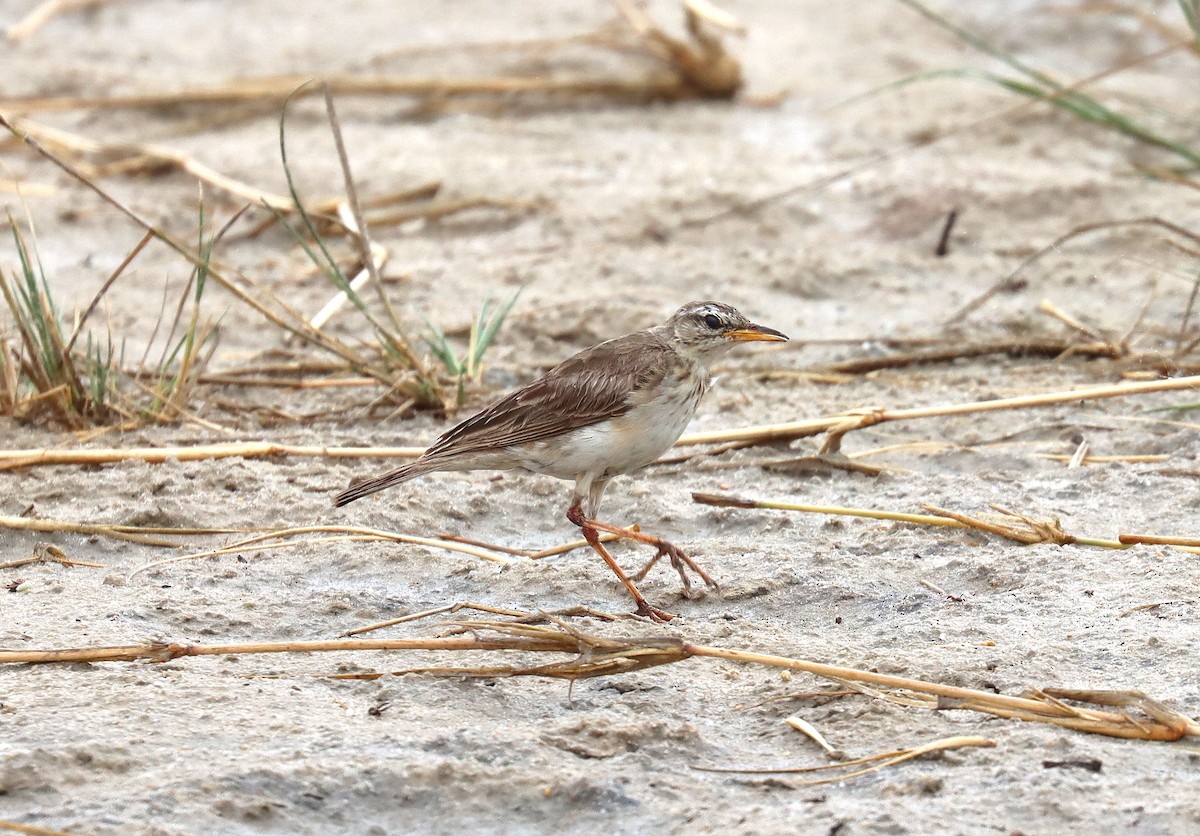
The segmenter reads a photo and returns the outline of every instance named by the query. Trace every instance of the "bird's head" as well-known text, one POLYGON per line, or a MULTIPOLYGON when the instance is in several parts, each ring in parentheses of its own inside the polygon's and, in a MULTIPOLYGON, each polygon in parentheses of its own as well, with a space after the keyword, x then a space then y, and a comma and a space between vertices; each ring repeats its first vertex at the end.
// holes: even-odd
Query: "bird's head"
POLYGON ((679 352, 692 359, 706 364, 711 362, 737 343, 752 341, 788 341, 788 337, 776 330, 753 323, 730 305, 713 301, 691 302, 678 310, 665 324, 671 340, 679 352))

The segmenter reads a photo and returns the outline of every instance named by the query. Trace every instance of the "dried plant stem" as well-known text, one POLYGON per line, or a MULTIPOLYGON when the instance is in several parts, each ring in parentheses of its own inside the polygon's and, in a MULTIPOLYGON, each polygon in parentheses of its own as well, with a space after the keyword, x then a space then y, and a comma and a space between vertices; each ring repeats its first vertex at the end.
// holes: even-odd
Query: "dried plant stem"
POLYGON ((1121 534, 1117 537, 1122 544, 1172 545, 1186 549, 1200 549, 1200 538, 1190 537, 1176 537, 1139 534, 1121 534))
POLYGON ((287 539, 302 535, 316 533, 328 533, 340 535, 348 535, 350 539, 398 542, 429 547, 464 554, 502 565, 512 564, 512 559, 470 545, 432 538, 420 537, 365 527, 335 526, 306 526, 267 531, 220 548, 168 558, 147 564, 130 572, 130 577, 165 564, 194 560, 206 557, 288 547, 323 542, 329 538, 314 540, 293 540, 287 539), (270 540, 287 540, 282 543, 266 544, 270 540))
MULTIPOLYGON (((553 94, 568 96, 598 96, 640 101, 662 98, 678 98, 681 93, 679 82, 667 73, 648 79, 617 79, 522 77, 465 77, 436 79, 392 76, 329 76, 321 80, 334 95, 359 97, 504 95, 553 94)), ((0 110, 28 113, 99 109, 108 110, 154 109, 171 106, 188 105, 222 106, 250 102, 282 103, 294 91, 313 80, 311 76, 274 76, 258 79, 242 79, 225 85, 169 91, 107 96, 16 97, 0 100, 0 110)), ((319 94, 319 89, 307 89, 296 92, 295 99, 319 94)))
POLYGON ((80 450, 0 450, 0 471, 38 465, 92 465, 137 460, 153 463, 161 463, 173 459, 180 461, 194 461, 232 457, 255 458, 270 456, 288 456, 334 458, 416 458, 425 448, 405 447, 389 448, 296 446, 266 442, 239 442, 230 444, 204 445, 189 447, 84 449, 80 450))
MULTIPOLYGON (((1123 356, 1118 346, 1108 342, 1079 342, 1046 339, 1042 340, 1013 340, 962 345, 958 344, 937 348, 845 360, 819 367, 821 371, 840 374, 864 374, 874 371, 920 365, 929 365, 999 354, 1017 357, 1058 357, 1068 353, 1072 356, 1095 358, 1117 359, 1123 356)), ((1130 362, 1147 362, 1166 359, 1155 357, 1135 357, 1130 362)))
POLYGON ((456 612, 466 609, 498 615, 520 618, 530 615, 524 611, 508 609, 470 602, 460 602, 417 612, 350 630, 342 635, 347 638, 397 625, 427 618, 437 615, 456 612))
POLYGON ((69 353, 73 347, 81 332, 83 327, 111 286, 153 238, 153 234, 147 231, 143 235, 139 242, 126 256, 116 269, 111 273, 82 314, 77 319, 69 339, 66 344, 65 351, 69 353))
POLYGON ((923 756, 932 752, 971 747, 990 748, 996 746, 995 740, 974 736, 955 736, 938 740, 908 749, 903 749, 835 763, 806 767, 756 768, 740 768, 691 766, 698 771, 717 773, 750 774, 801 774, 844 769, 865 764, 873 764, 866 768, 851 771, 841 775, 801 782, 798 786, 818 786, 846 781, 923 756))
MULTIPOLYGON (((437 615, 456 612, 466 609, 511 617, 518 623, 534 623, 548 621, 553 617, 576 616, 597 618, 607 621, 615 621, 619 618, 613 614, 580 606, 549 612, 529 612, 470 602, 460 602, 414 613, 347 631, 343 636, 350 637, 384 628, 427 618, 437 615)), ((462 628, 457 628, 455 632, 463 632, 462 628)))
POLYGON ((968 527, 963 523, 946 517, 834 506, 811 505, 771 500, 762 500, 698 492, 692 492, 692 498, 695 503, 720 507, 731 507, 749 509, 761 509, 782 510, 831 515, 852 516, 871 519, 888 520, 918 524, 962 528, 968 527))
POLYGON ((731 442, 750 444, 790 440, 826 432, 830 433, 823 452, 838 450, 841 437, 852 431, 890 422, 1014 409, 1019 409, 1166 391, 1200 388, 1200 375, 1173 379, 1107 385, 998 399, 918 408, 864 411, 802 421, 686 435, 679 439, 677 446, 731 442))
POLYGON ((189 656, 365 651, 509 651, 566 654, 569 660, 531 667, 447 668, 419 668, 410 670, 465 676, 502 676, 535 675, 569 680, 634 671, 699 657, 804 672, 856 687, 892 689, 897 694, 878 696, 928 708, 972 710, 997 716, 1052 724, 1085 732, 1125 738, 1170 741, 1200 734, 1200 724, 1137 692, 1046 689, 1018 697, 798 659, 695 644, 674 636, 612 637, 584 634, 556 620, 552 626, 497 622, 462 622, 463 634, 428 638, 373 640, 350 639, 319 641, 202 645, 151 643, 137 645, 49 650, 0 651, 0 663, 19 664, 150 660, 162 662, 189 656), (1068 705, 1066 700, 1122 709, 1120 713, 1068 705), (1135 718, 1123 709, 1136 708, 1145 716, 1135 718))
MULTIPOLYGON (((1083 465, 1118 462, 1123 463, 1158 463, 1170 460, 1171 456, 1167 454, 1140 454, 1118 455, 1089 455, 1082 456, 1079 463, 1083 465)), ((1034 457, 1053 461, 1071 462, 1074 457, 1069 455, 1059 454, 1048 454, 1036 453, 1034 457)))
POLYGON ((1177 740, 1183 737, 1200 735, 1200 724, 1134 692, 1089 692, 1046 689, 1034 696, 1016 697, 860 670, 758 653, 688 644, 683 645, 689 655, 764 665, 808 673, 841 682, 863 683, 933 697, 928 707, 940 709, 966 709, 999 716, 1053 724, 1081 731, 1117 737, 1156 740, 1177 740), (1125 714, 1078 708, 1062 703, 1060 698, 1084 699, 1106 705, 1136 705, 1151 714, 1148 720, 1136 721, 1125 714))
MULTIPOLYGON (((855 412, 803 421, 683 435, 675 446, 730 443, 741 446, 795 439, 826 432, 839 439, 845 433, 883 423, 932 417, 1034 407, 1166 391, 1200 388, 1199 375, 1173 379, 1101 386, 1000 399, 920 408, 855 412)), ((159 463, 171 458, 192 461, 212 458, 278 456, 288 455, 339 458, 416 458, 425 448, 411 447, 388 448, 295 446, 262 441, 223 445, 205 445, 193 447, 66 450, 33 449, 0 451, 0 470, 42 465, 110 463, 132 459, 159 463)))
MULTIPOLYGON (((586 540, 577 540, 528 554, 531 560, 537 560, 560 555, 579 549, 584 548, 590 545, 586 540)), ((609 532, 604 532, 599 535, 600 542, 607 543, 615 540, 622 539, 621 535, 614 534, 609 532)), ((628 531, 638 533, 641 529, 637 523, 627 527, 628 531)))
POLYGON ((694 492, 691 496, 696 503, 721 507, 769 509, 897 521, 915 524, 981 530, 1026 544, 1046 542, 1083 545, 1115 549, 1129 548, 1122 542, 1068 535, 1053 521, 1039 521, 1020 514, 993 506, 1000 514, 996 521, 980 519, 928 505, 923 506, 932 513, 927 515, 832 506, 822 506, 694 492))
POLYGON ((0 563, 0 569, 10 569, 32 564, 53 562, 65 566, 81 566, 93 568, 106 568, 104 564, 89 561, 75 560, 69 557, 58 547, 52 544, 41 543, 35 546, 35 552, 32 556, 11 561, 0 563))
POLYGON ((62 533, 92 536, 96 535, 121 540, 155 546, 176 547, 182 544, 177 541, 156 536, 152 532, 142 532, 133 527, 69 522, 56 520, 26 518, 22 517, 0 516, 0 528, 47 533, 62 533))
MULTIPOLYGON (((289 197, 269 193, 220 173, 187 154, 156 145, 107 144, 73 133, 24 119, 12 119, 11 123, 25 138, 35 140, 47 147, 74 155, 91 155, 109 153, 120 153, 138 161, 142 168, 160 168, 167 166, 178 169, 215 188, 250 204, 271 206, 282 212, 294 211, 294 205, 289 197)), ((320 203, 322 213, 328 213, 336 205, 336 201, 320 203)))
POLYGON ((32 825, 23 824, 5 820, 0 820, 0 831, 9 831, 24 834, 28 836, 76 836, 68 832, 32 825))
MULTIPOLYGON (((163 662, 183 657, 236 654, 241 655, 279 653, 308 653, 342 651, 453 650, 487 649, 472 637, 458 636, 445 638, 309 641, 249 643, 222 645, 192 645, 149 643, 134 645, 39 651, 0 651, 0 663, 22 664, 121 661, 154 661, 163 662)), ((504 649, 539 649, 524 646, 504 649)))
MULTIPOLYGON (((319 379, 299 378, 290 379, 273 377, 252 377, 240 374, 220 374, 208 373, 197 376, 197 383, 215 385, 272 388, 281 388, 301 390, 308 389, 343 388, 358 388, 379 385, 379 380, 369 377, 344 377, 319 379)), ((316 317, 313 321, 316 328, 316 317)))
POLYGON ((353 238, 367 274, 376 289, 378 297, 388 316, 393 328, 382 334, 396 351, 401 354, 420 379, 427 380, 432 378, 421 357, 417 355, 404 335, 403 329, 384 288, 379 269, 386 256, 386 250, 373 243, 361 206, 332 93, 327 85, 323 88, 324 100, 347 195, 350 217, 343 220, 344 225, 353 232, 353 238))
MULTIPOLYGON (((273 310, 245 288, 242 283, 253 286, 253 282, 238 273, 241 283, 231 278, 235 271, 228 275, 212 262, 207 262, 176 239, 145 219, 127 205, 120 202, 68 161, 52 152, 32 137, 21 131, 0 110, 0 127, 5 128, 39 154, 95 193, 106 202, 197 268, 204 270, 209 279, 219 284, 252 309, 277 326, 307 342, 339 357, 360 373, 370 375, 390 389, 398 387, 393 369, 371 363, 346 343, 310 326, 301 315, 272 293, 277 310, 273 310)), ((416 392, 422 389, 418 382, 411 382, 416 392)))
POLYGON ((1173 605, 1177 605, 1186 606, 1194 604, 1200 599, 1184 599, 1180 600, 1166 601, 1155 602, 1139 605, 1126 610, 1118 614, 1116 618, 1124 618, 1135 613, 1159 608, 1164 606, 1173 605))

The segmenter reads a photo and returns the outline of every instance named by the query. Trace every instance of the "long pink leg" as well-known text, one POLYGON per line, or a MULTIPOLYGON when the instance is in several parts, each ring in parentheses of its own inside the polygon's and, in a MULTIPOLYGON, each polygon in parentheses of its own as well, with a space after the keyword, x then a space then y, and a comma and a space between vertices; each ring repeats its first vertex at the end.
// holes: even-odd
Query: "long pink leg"
POLYGON ((631 579, 641 581, 661 557, 667 556, 680 577, 686 594, 691 591, 691 583, 685 568, 689 568, 697 574, 709 588, 719 590, 719 585, 684 552, 676 546, 663 538, 629 530, 594 520, 586 520, 589 525, 597 530, 612 533, 624 539, 629 539, 655 546, 658 553, 631 579))
POLYGON ((625 587, 637 604, 636 614, 648 617, 653 621, 664 623, 676 618, 674 614, 652 607, 638 589, 635 584, 621 568, 599 539, 599 529, 628 533, 621 529, 588 519, 582 509, 581 502, 576 500, 567 512, 568 519, 579 527, 588 543, 603 558, 625 587))

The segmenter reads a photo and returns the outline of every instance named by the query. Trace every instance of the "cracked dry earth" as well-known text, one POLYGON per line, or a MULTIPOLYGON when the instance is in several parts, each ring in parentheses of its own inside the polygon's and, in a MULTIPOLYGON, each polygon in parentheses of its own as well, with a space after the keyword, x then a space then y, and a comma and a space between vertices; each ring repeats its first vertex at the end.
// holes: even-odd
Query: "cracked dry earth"
MULTIPOLYGON (((485 296, 529 283, 493 351, 471 409, 593 342, 654 323, 691 298, 717 298, 794 337, 787 347, 732 353, 690 430, 726 429, 869 408, 953 403, 1117 381, 1122 369, 1106 360, 989 357, 830 379, 803 374, 826 363, 886 350, 882 340, 952 335, 962 341, 1075 336, 1036 307, 1046 297, 1105 334, 1122 335, 1157 288, 1135 335, 1141 349, 1171 345, 1197 264, 1153 229, 1120 229, 1067 244, 1035 263, 1018 289, 996 296, 948 333, 946 322, 963 305, 1064 232, 1095 220, 1156 216, 1200 228, 1200 199, 1185 187, 1133 174, 1133 164, 1162 161, 1147 148, 963 80, 929 81, 835 108, 849 97, 920 71, 991 64, 898 3, 727 2, 750 32, 728 45, 744 62, 749 98, 739 102, 509 109, 409 118, 406 103, 370 98, 340 102, 347 145, 368 194, 440 179, 447 195, 538 201, 531 213, 481 212, 379 232, 391 253, 389 289, 406 324, 465 324, 485 296), (848 177, 697 226, 685 222, 852 168, 848 177), (960 210, 947 257, 932 254, 945 215, 960 210)), ((964 712, 926 712, 863 697, 801 696, 833 685, 772 670, 703 659, 589 681, 411 676, 336 681, 321 674, 496 661, 480 654, 357 654, 221 655, 168 662, 6 666, 0 672, 0 820, 77 833, 731 832, 736 833, 1180 833, 1200 831, 1200 745, 1121 741, 964 712), (863 756, 958 734, 985 736, 997 746, 926 757, 847 782, 811 787, 808 775, 710 774, 692 766, 822 765, 824 753, 783 721, 797 715, 850 755, 863 756)), ((1197 556, 1169 548, 1021 545, 982 535, 879 521, 694 505, 692 490, 919 513, 922 502, 977 514, 995 502, 1095 538, 1132 530, 1196 536, 1200 435, 1190 417, 1150 411, 1196 399, 1186 391, 890 424, 848 435, 844 451, 885 468, 880 476, 768 467, 762 461, 812 454, 815 438, 658 465, 609 487, 605 516, 671 537, 719 579, 723 593, 683 601, 669 566, 643 582, 650 600, 683 616, 671 625, 575 618, 577 629, 606 634, 666 635, 1009 693, 1045 686, 1142 690, 1189 716, 1199 716, 1197 556), (1148 455, 1154 460, 1063 465, 1083 440, 1095 455, 1148 455)), ((0 562, 27 557, 43 541, 103 569, 48 564, 1 570, 0 615, 0 647, 10 650, 169 641, 210 644, 335 638, 358 626, 463 600, 528 611, 583 606, 623 614, 630 606, 609 570, 590 552, 502 565, 402 544, 333 542, 136 569, 175 552, 107 539, 0 530, 0 562)), ((62 16, 0 54, 5 95, 132 92, 272 74, 364 71, 473 75, 538 69, 539 60, 449 46, 575 34, 611 19, 605 3, 367 2, 140 0, 62 16)), ((522 549, 544 549, 577 536, 564 514, 570 485, 530 474, 437 474, 335 512, 329 497, 378 463, 282 457, 0 470, 0 514, 123 524, 239 527, 355 523, 422 535, 447 532, 522 549)), ((266 439, 297 445, 423 445, 449 426, 439 415, 381 421, 368 391, 207 388, 192 406, 226 434, 187 423, 98 438, 92 445, 146 446, 266 439), (266 421, 272 406, 310 421, 266 421)), ((0 177, 54 187, 26 197, 51 285, 68 306, 85 303, 141 235, 96 198, 30 154, 4 145, 0 177)), ((1048 2, 948 4, 974 30, 1071 80, 1161 48, 1161 32, 1115 13, 1080 14, 1048 2)), ((275 110, 198 128, 194 113, 104 110, 33 115, 84 136, 172 146, 257 187, 282 192, 275 110)), ((108 317, 135 357, 149 338, 165 287, 182 289, 187 266, 161 251, 139 260, 108 294, 108 317)), ((230 242, 222 256, 311 312, 331 294, 282 232, 230 242)), ((340 176, 319 105, 300 102, 292 113, 289 148, 306 194, 340 194, 340 176)), ((195 182, 171 175, 104 179, 116 197, 184 235, 195 224, 195 182)), ((1195 111, 1195 57, 1178 52, 1114 76, 1108 89, 1195 111)), ((213 289, 207 302, 224 323, 215 368, 235 366, 284 342, 241 304, 213 289)), ((70 446, 74 439, 51 428, 0 421, 5 448, 70 446)), ((384 636, 433 635, 437 620, 391 627, 384 636)), ((329 326, 347 338, 365 333, 349 311, 329 326)), ((1159 1, 1147 13, 1178 29, 1178 7, 1159 1)), ((636 568, 646 552, 621 545, 617 559, 636 568)), ((677 7, 653 3, 655 18, 675 22, 677 7)), ((8 0, 6 18, 35 4, 8 0)), ((196 537, 195 550, 229 541, 196 537)))

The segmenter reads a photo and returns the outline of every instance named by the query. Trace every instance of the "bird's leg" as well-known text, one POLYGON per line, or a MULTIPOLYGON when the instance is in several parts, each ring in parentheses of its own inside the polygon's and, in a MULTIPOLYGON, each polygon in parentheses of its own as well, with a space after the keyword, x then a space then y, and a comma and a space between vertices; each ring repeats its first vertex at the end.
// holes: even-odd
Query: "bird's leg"
POLYGON ((615 526, 595 520, 587 519, 588 525, 597 530, 612 533, 622 538, 652 545, 658 550, 652 559, 637 573, 632 577, 632 581, 641 581, 662 556, 668 557, 672 566, 680 576, 685 594, 690 593, 691 583, 686 571, 690 569, 698 575, 710 589, 719 590, 719 584, 701 568, 682 550, 663 538, 615 526))
MULTIPOLYGON (((568 510, 567 516, 570 521, 580 527, 585 538, 595 551, 603 558, 625 587, 637 604, 636 614, 646 616, 657 622, 664 623, 673 619, 675 615, 652 607, 638 589, 635 584, 621 568, 616 561, 600 541, 596 522, 587 518, 583 511, 581 501, 577 498, 568 510)), ((600 524, 606 530, 612 530, 610 526, 600 524)))

